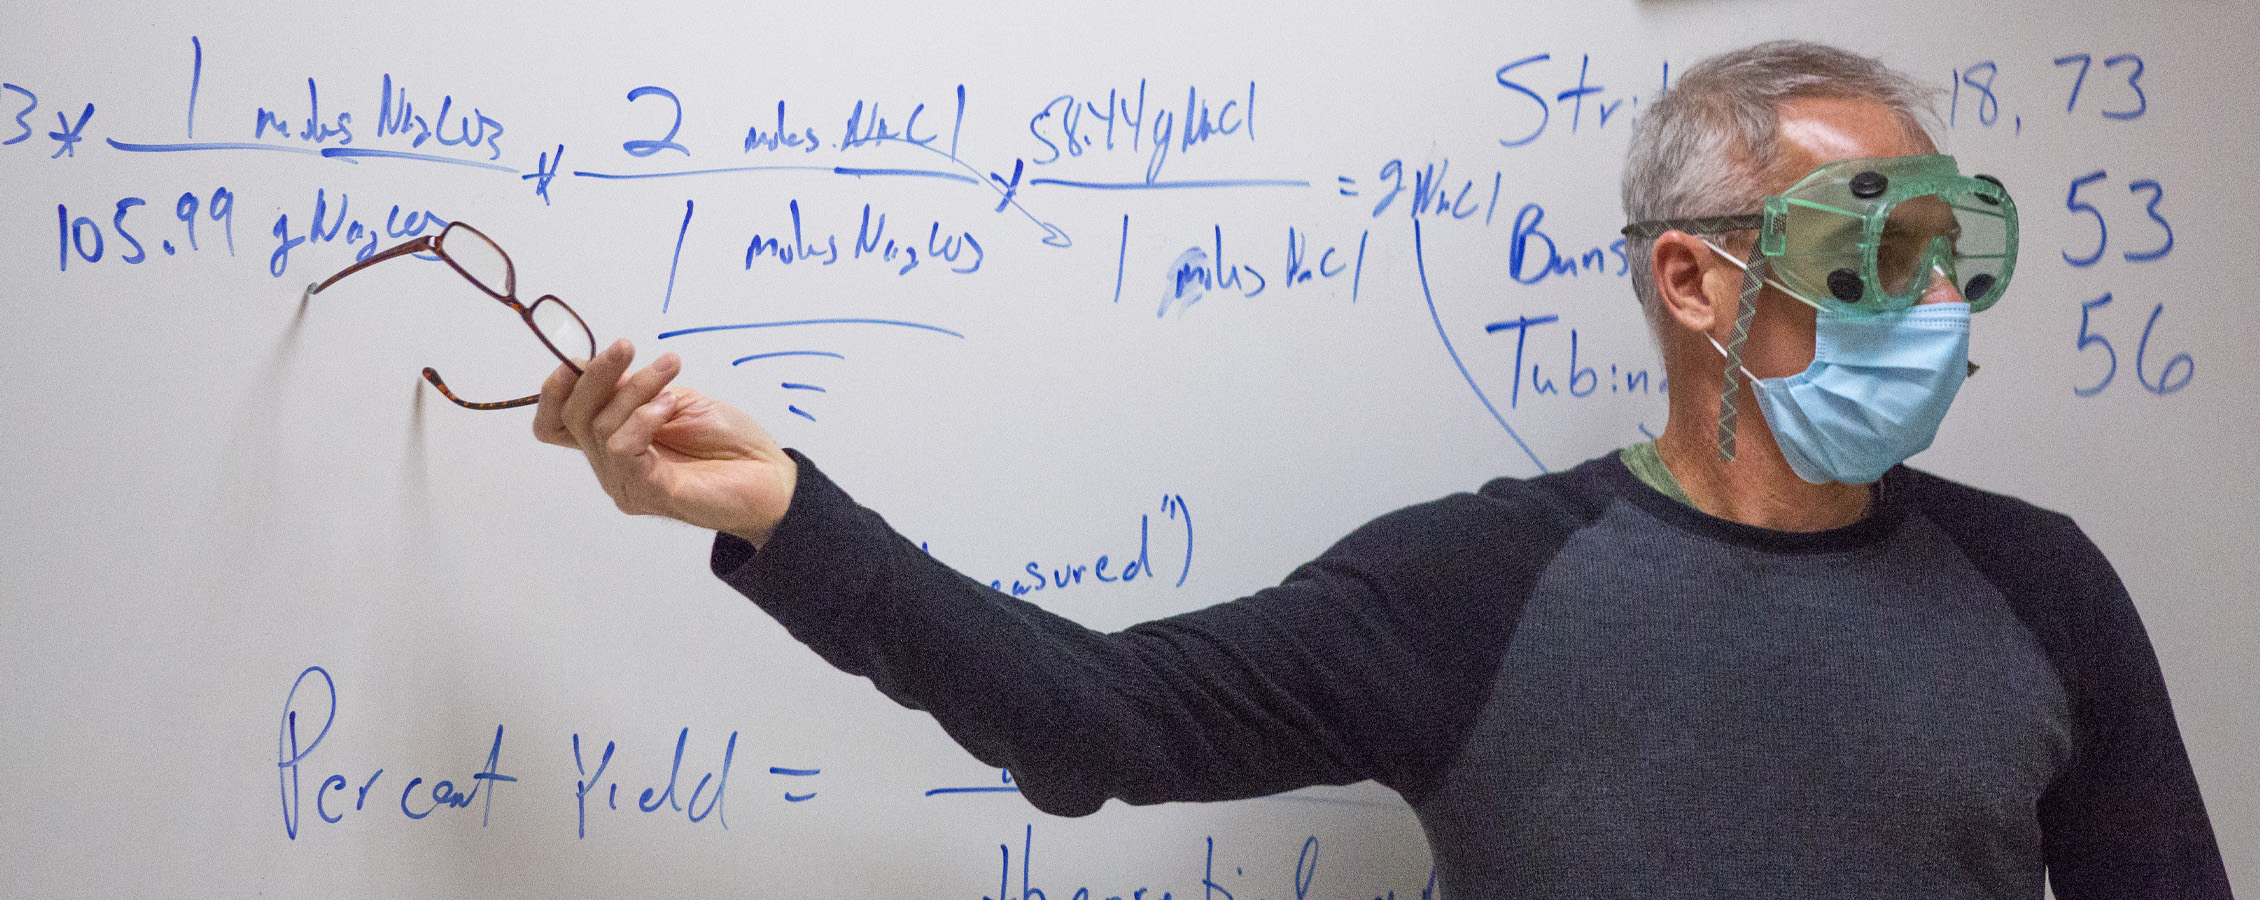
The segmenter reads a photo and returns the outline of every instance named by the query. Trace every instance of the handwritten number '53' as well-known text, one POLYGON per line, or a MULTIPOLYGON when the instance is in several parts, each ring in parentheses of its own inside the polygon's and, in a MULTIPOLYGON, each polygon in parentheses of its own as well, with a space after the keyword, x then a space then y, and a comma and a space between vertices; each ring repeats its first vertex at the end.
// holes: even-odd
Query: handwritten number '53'
MULTIPOLYGON (((2064 261, 2073 267, 2082 268, 2092 266, 2102 258, 2108 245, 2108 227, 2103 213, 2093 205, 2080 199, 2079 194, 2082 187, 2104 180, 2108 175, 2103 169, 2073 179, 2065 200, 2067 210, 2074 213, 2083 213, 2093 218, 2099 232, 2094 251, 2084 256, 2075 257, 2068 251, 2061 252, 2064 261)), ((2154 249, 2143 251, 2124 251, 2121 257, 2130 262, 2148 262, 2162 258, 2170 252, 2175 242, 2172 227, 2159 212, 2158 207, 2163 197, 2163 186, 2155 180, 2143 179, 2129 183, 2128 192, 2138 194, 2147 192, 2150 196, 2144 208, 2148 218, 2159 226, 2164 235, 2162 243, 2154 249)))

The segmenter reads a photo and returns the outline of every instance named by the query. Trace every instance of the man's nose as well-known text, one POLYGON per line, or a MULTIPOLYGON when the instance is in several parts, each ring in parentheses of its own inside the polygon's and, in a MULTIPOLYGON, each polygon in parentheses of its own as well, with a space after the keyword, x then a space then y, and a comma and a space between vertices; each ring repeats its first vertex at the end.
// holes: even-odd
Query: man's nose
POLYGON ((1932 279, 1921 298, 1917 301, 1917 305, 1951 302, 1963 302, 1965 298, 1942 267, 1934 265, 1932 279))

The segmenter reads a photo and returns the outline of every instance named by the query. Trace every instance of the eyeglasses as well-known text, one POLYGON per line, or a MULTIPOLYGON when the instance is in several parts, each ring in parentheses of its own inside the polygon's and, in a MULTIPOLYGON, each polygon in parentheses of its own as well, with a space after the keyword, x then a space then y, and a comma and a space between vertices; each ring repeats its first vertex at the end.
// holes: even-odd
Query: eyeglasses
MULTIPOLYGON (((348 276, 389 259, 426 252, 433 253, 480 290, 516 312, 552 355, 579 374, 582 367, 573 361, 576 352, 582 360, 595 357, 594 336, 578 314, 555 295, 544 295, 529 305, 519 303, 515 293, 514 268, 508 256, 489 238, 470 226, 457 222, 449 225, 437 235, 421 237, 381 251, 342 270, 324 280, 308 286, 305 296, 312 297, 348 276)), ((433 367, 424 368, 421 375, 446 398, 462 407, 481 410, 507 409, 538 403, 539 393, 500 402, 470 402, 456 396, 433 367)))

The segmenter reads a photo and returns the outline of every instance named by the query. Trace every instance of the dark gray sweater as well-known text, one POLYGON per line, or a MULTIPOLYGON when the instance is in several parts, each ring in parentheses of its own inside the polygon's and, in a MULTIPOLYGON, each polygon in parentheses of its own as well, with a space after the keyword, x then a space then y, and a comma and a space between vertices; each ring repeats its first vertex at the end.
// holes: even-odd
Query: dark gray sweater
POLYGON ((1371 778, 1400 792, 1421 818, 1450 900, 1496 897, 2040 898, 2045 870, 2059 900, 2229 898, 2227 879, 2151 648, 2122 585, 2098 551, 2067 518, 1901 467, 1886 475, 1868 518, 1833 532, 1782 533, 1710 518, 1641 484, 1612 454, 1575 469, 1413 506, 1368 523, 1272 590, 1103 635, 950 571, 854 502, 804 458, 791 510, 762 551, 725 534, 714 545, 713 569, 826 659, 909 707, 928 711, 976 758, 1011 769, 1026 798, 1049 813, 1084 815, 1114 797, 1133 803, 1239 798, 1371 778))

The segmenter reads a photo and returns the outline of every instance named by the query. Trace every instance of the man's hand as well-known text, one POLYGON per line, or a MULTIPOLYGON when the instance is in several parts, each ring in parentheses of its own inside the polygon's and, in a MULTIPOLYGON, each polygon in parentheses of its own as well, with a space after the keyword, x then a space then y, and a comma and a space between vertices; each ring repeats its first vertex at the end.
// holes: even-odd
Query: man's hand
POLYGON ((538 440, 583 451, 601 484, 623 512, 640 515, 661 515, 742 537, 758 547, 765 542, 788 508, 797 479, 797 466, 755 421, 737 409, 670 382, 680 371, 680 359, 669 353, 629 376, 633 347, 624 338, 605 348, 577 374, 561 365, 544 383, 533 427, 538 440))

